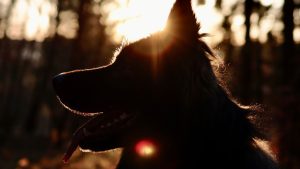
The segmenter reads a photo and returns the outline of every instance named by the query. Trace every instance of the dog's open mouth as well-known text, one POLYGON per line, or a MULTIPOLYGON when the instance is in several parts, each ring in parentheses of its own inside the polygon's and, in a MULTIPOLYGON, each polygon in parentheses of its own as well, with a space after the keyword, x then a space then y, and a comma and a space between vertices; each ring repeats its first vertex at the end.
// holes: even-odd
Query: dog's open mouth
POLYGON ((104 151, 117 148, 123 147, 122 140, 122 136, 127 133, 132 122, 136 118, 136 114, 132 113, 118 112, 110 112, 94 116, 80 127, 77 130, 74 134, 71 142, 67 150, 63 159, 64 162, 68 162, 73 153, 77 149, 78 145, 82 151, 104 151))

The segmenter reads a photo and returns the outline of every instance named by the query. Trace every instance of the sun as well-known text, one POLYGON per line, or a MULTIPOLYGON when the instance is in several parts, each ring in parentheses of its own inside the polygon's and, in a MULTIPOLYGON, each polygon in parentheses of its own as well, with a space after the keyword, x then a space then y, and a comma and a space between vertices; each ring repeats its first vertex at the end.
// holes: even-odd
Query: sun
POLYGON ((173 0, 150 0, 152 1, 144 0, 133 0, 127 1, 121 0, 117 2, 115 1, 110 1, 103 5, 102 11, 104 16, 101 21, 105 23, 108 27, 107 29, 107 33, 113 36, 113 41, 118 42, 125 38, 127 41, 132 42, 136 41, 151 34, 152 33, 163 29, 166 23, 167 18, 170 10, 174 2, 173 0))
MULTIPOLYGON (((100 9, 102 16, 101 23, 106 26, 106 31, 107 35, 111 38, 113 43, 118 44, 125 40, 130 43, 139 40, 152 34, 153 33, 164 29, 170 11, 175 1, 175 0, 112 0, 106 1, 102 4, 100 9)), ((197 19, 201 24, 201 33, 208 33, 213 35, 208 43, 213 45, 212 42, 216 43, 221 41, 223 37, 222 30, 220 29, 223 19, 220 11, 216 10, 215 7, 216 0, 211 0, 204 4, 199 4, 197 0, 192 1, 193 8, 197 19)))

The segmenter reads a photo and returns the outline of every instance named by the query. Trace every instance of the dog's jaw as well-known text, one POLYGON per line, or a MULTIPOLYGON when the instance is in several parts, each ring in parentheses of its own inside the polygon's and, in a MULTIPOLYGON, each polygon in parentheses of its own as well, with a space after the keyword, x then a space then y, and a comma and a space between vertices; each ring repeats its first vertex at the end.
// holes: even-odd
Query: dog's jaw
POLYGON ((80 149, 85 152, 96 152, 105 151, 122 147, 123 143, 121 142, 122 138, 122 134, 130 132, 125 130, 130 129, 130 125, 135 118, 135 114, 131 113, 131 114, 123 112, 124 113, 109 113, 95 116, 92 118, 79 128, 77 130, 74 134, 70 144, 64 156, 63 160, 65 163, 69 160, 73 153, 77 149, 78 145, 80 149), (114 114, 113 116, 110 114, 114 114))

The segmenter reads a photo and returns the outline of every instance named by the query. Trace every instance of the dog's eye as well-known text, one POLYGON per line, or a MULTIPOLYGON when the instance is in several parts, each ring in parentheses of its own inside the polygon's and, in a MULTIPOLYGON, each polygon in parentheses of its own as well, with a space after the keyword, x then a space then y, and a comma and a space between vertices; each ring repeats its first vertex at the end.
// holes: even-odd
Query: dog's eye
POLYGON ((148 140, 144 139, 146 140, 141 140, 136 143, 135 148, 135 152, 141 157, 147 157, 145 158, 151 157, 156 154, 157 148, 154 142, 150 140, 148 140))

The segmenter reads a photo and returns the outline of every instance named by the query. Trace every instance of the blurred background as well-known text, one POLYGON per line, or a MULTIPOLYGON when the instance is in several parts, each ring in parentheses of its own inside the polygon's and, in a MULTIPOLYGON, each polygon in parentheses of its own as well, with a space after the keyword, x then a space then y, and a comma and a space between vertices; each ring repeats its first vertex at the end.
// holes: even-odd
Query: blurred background
MULTIPOLYGON (((78 169, 113 169, 119 158, 119 150, 99 154, 83 153, 76 151, 69 164, 62 164, 62 157, 74 130, 84 119, 67 111, 59 104, 52 88, 52 79, 56 74, 70 70, 95 67, 107 64, 116 49, 124 39, 133 42, 163 28, 169 12, 175 0, 41 0, 0 0, 0 169, 7 169, 78 169)), ((212 35, 204 39, 216 52, 218 56, 224 58, 228 73, 225 77, 233 96, 243 104, 266 104, 268 117, 272 120, 269 131, 273 150, 275 151, 282 166, 288 169, 300 168, 300 116, 299 105, 300 91, 300 0, 193 0, 193 7, 198 20, 201 24, 201 33, 208 33, 212 35)))

